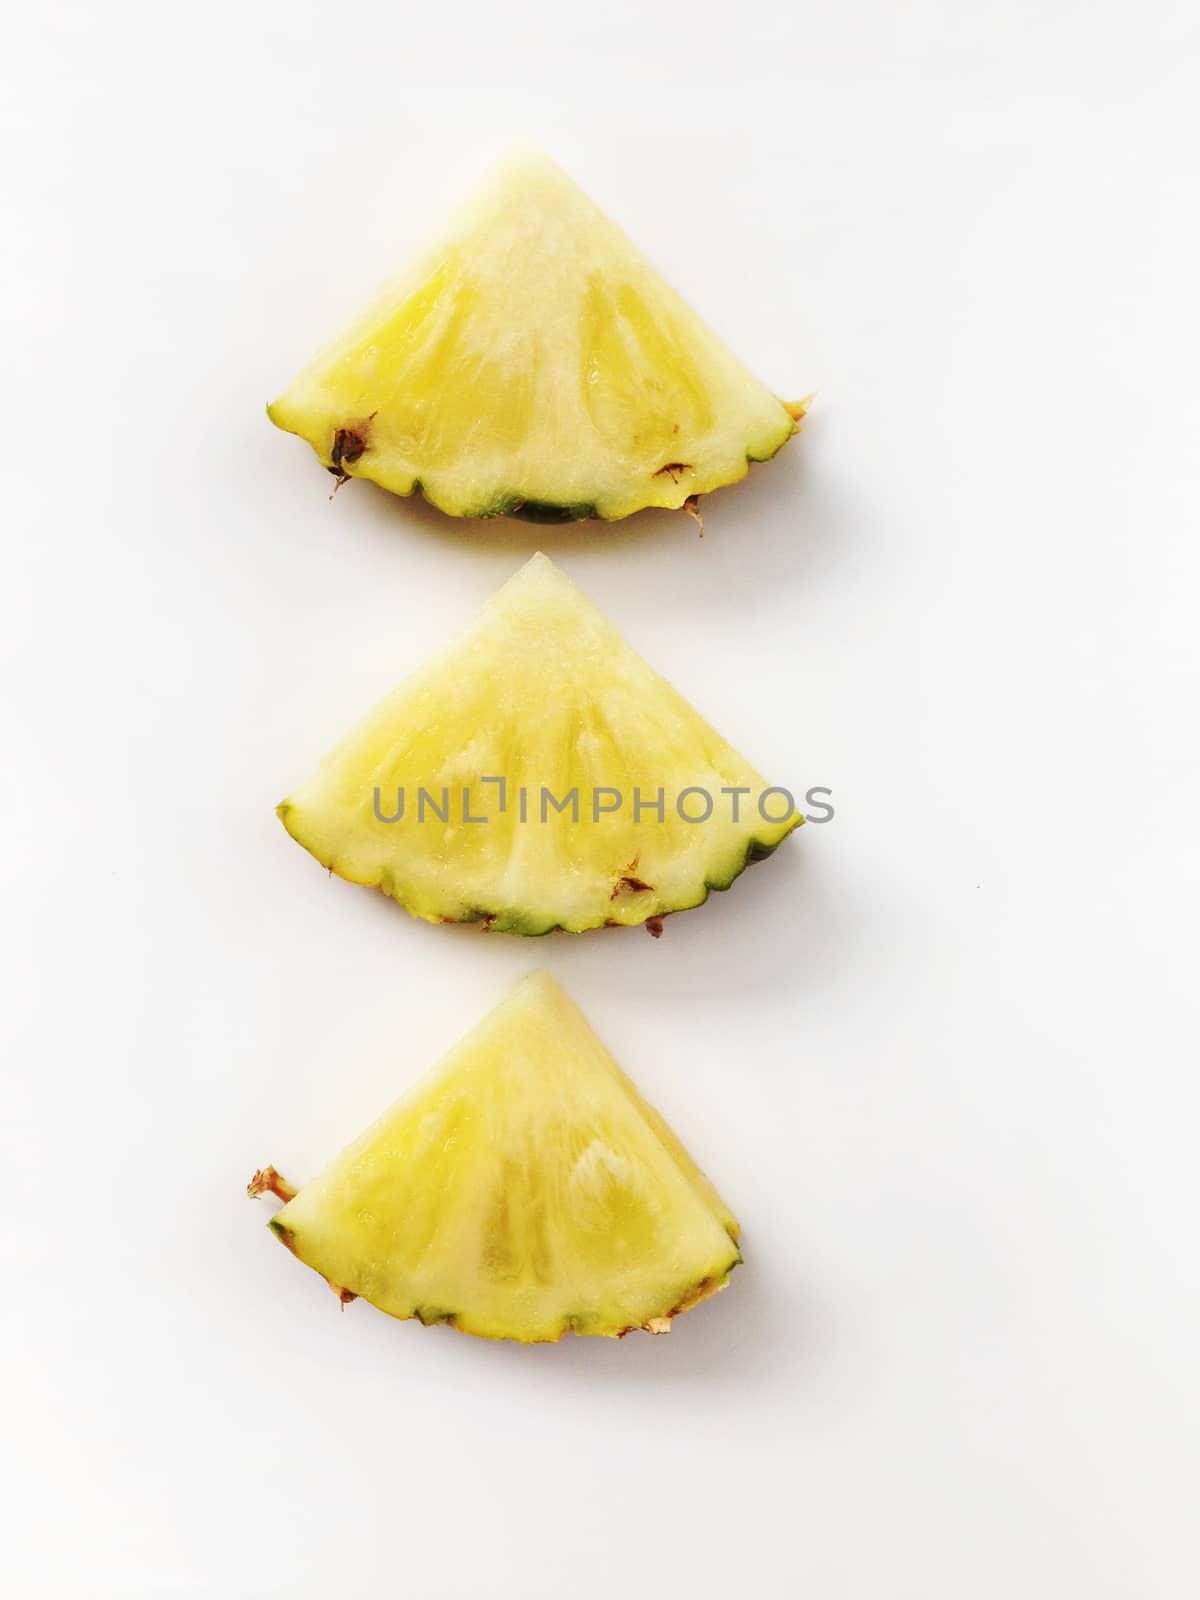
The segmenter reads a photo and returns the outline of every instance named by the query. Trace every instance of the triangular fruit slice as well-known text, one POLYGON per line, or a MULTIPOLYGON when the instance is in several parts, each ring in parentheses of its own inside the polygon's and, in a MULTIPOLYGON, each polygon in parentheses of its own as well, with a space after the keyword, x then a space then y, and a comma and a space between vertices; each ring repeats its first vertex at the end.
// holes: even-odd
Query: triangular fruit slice
POLYGON ((768 459, 795 432, 804 406, 787 406, 755 379, 576 185, 544 154, 523 152, 499 164, 435 243, 379 294, 350 327, 306 368, 268 411, 276 425, 305 439, 337 477, 364 476, 401 496, 419 489, 430 502, 455 517, 519 515, 532 520, 618 519, 647 506, 681 508, 692 498, 745 477, 750 461, 768 459))
POLYGON ((643 1101, 565 993, 542 971, 528 977, 426 1077, 298 1194, 269 1169, 256 1175, 249 1192, 274 1191, 289 1199, 270 1224, 291 1251, 330 1282, 344 1301, 360 1296, 395 1317, 441 1322, 493 1340, 554 1341, 567 1332, 617 1337, 634 1328, 665 1332, 672 1317, 723 1287, 739 1259, 737 1222, 659 1116, 643 1101))
POLYGON ((765 782, 631 647, 552 562, 539 553, 487 603, 471 624, 365 717, 278 810, 286 829, 327 869, 350 881, 383 889, 416 916, 432 922, 479 922, 496 931, 531 934, 645 922, 657 934, 663 915, 702 903, 711 888, 726 888, 751 860, 770 853, 801 819, 788 792, 765 782))

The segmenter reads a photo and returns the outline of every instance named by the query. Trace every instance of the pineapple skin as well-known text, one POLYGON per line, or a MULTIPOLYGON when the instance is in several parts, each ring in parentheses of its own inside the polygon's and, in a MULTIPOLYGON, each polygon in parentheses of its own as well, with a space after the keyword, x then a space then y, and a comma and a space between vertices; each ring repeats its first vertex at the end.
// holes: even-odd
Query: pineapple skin
MULTIPOLYGON (((726 876, 705 879, 695 898, 645 913, 634 921, 613 919, 581 926, 545 918, 541 915, 510 906, 495 910, 479 907, 471 908, 456 916, 434 908, 423 908, 419 900, 408 893, 395 877, 362 886, 374 888, 396 902, 414 919, 436 926, 472 926, 488 933, 503 933, 525 938, 541 938, 560 933, 575 935, 590 932, 599 927, 647 926, 655 937, 661 935, 664 918, 702 907, 713 893, 725 893, 750 866, 770 858, 784 841, 782 837, 773 841, 750 840, 742 858, 726 876)), ((327 859, 310 834, 296 823, 292 803, 285 801, 276 806, 276 814, 286 830, 329 874, 346 877, 333 856, 327 859)), ((789 826, 789 832, 803 825, 803 817, 797 816, 789 826)))

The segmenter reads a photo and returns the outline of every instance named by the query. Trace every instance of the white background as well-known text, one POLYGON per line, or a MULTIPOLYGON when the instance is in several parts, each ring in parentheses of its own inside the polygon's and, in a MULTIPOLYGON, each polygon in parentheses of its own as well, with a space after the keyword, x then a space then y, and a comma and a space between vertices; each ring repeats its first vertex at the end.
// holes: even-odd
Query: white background
POLYGON ((4 329, 5 969, 3 1145, 5 1592, 17 1596, 812 1596, 816 1600, 1190 1600, 1199 1592, 1196 930, 1200 872, 1196 783, 1197 35, 1182 3, 607 5, 240 4, 31 6, 6 41, 4 329), (263 405, 516 135, 547 145, 765 380, 790 397, 817 390, 810 424, 779 460, 708 501, 705 539, 684 515, 648 514, 613 528, 467 527, 358 483, 337 496, 306 447, 271 430, 263 405), (379 897, 330 879, 284 835, 272 807, 355 717, 472 612, 539 542, 772 781, 832 786, 838 813, 653 942, 640 931, 533 943, 417 924, 379 897), (242 1187, 262 1161, 304 1179, 538 962, 560 978, 741 1214, 748 1266, 669 1336, 519 1350, 348 1309, 277 1246, 242 1187))

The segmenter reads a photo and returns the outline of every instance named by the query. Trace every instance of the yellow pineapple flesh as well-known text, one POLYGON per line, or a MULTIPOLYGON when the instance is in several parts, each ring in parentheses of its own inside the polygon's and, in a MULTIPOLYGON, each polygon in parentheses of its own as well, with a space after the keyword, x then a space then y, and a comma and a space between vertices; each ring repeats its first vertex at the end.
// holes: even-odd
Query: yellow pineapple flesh
POLYGON ((666 1332, 673 1317, 724 1287, 739 1260, 738 1224, 661 1116, 644 1101, 563 990, 545 972, 535 972, 319 1176, 296 1191, 269 1168, 256 1176, 250 1192, 271 1190, 287 1200, 270 1225, 292 1252, 334 1286, 343 1302, 360 1297, 396 1317, 448 1323, 465 1333, 526 1343, 557 1340, 566 1332, 617 1337, 635 1328, 666 1332))
POLYGON ((531 520, 617 519, 648 506, 677 508, 746 474, 750 461, 769 459, 795 433, 803 406, 788 407, 757 380, 562 170, 540 152, 522 151, 501 162, 433 244, 379 293, 345 332, 321 352, 267 410, 277 426, 308 441, 324 465, 340 477, 365 477, 402 496, 417 490, 445 512, 460 517, 523 516, 531 520))

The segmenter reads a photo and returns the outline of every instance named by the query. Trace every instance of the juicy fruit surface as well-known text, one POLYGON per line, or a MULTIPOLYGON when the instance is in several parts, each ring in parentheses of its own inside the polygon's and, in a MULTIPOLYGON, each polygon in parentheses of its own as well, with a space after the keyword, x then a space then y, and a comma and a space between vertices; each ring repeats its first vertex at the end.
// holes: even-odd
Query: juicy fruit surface
POLYGON ((668 1128, 645 1104, 570 1000, 545 973, 529 977, 428 1075, 278 1213, 271 1224, 295 1254, 332 1283, 401 1318, 451 1322, 465 1332, 526 1342, 555 1340, 567 1332, 613 1336, 666 1319, 723 1286, 739 1259, 736 1221, 668 1128))
POLYGON ((489 177, 436 244, 376 297, 351 328, 316 359, 268 410, 276 425, 307 440, 326 466, 342 475, 367 477, 399 495, 417 489, 452 516, 483 517, 510 513, 549 518, 620 518, 646 506, 670 507, 745 476, 750 461, 770 458, 797 428, 793 413, 752 376, 576 185, 548 157, 522 153, 489 177))
MULTIPOLYGON (((491 599, 469 627, 366 716, 278 811, 288 831, 329 870, 351 881, 380 888, 426 921, 481 921, 495 931, 538 935, 559 928, 575 932, 607 924, 633 925, 702 903, 711 887, 725 888, 753 858, 770 853, 802 819, 794 810, 776 822, 788 802, 764 796, 765 782, 633 649, 551 561, 537 554, 491 599), (676 800, 689 787, 713 798, 712 815, 707 821, 684 821, 676 800), (662 820, 653 806, 663 790, 662 820)), ((686 813, 699 817, 706 801, 694 794, 683 802, 686 813)))

